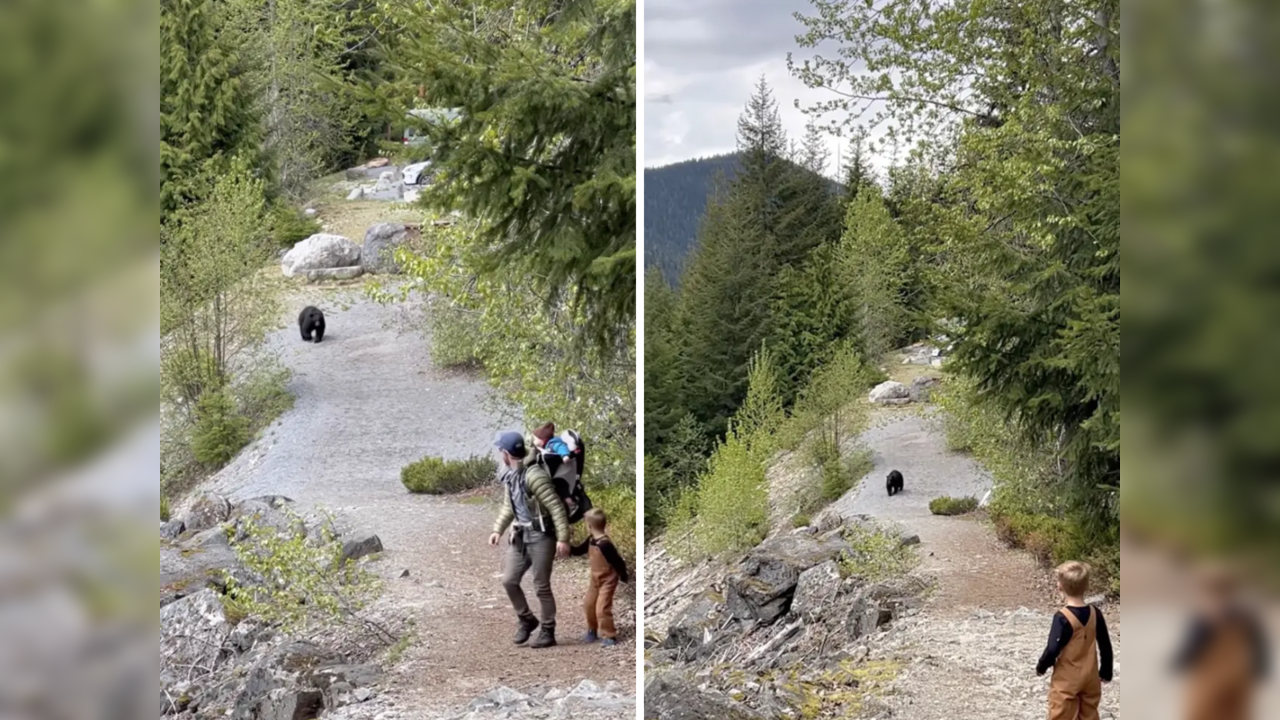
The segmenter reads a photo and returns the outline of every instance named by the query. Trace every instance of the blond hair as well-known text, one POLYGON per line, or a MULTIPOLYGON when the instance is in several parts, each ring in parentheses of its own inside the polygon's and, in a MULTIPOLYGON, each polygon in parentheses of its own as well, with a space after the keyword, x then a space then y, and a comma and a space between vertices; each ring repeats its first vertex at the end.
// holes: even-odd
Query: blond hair
POLYGON ((1088 564, 1077 561, 1069 561, 1058 566, 1054 571, 1062 591, 1071 596, 1083 596, 1089 588, 1090 568, 1088 564))
POLYGON ((583 517, 586 521, 589 528, 596 530, 602 530, 606 527, 607 520, 605 512, 599 508, 592 508, 585 513, 583 517))

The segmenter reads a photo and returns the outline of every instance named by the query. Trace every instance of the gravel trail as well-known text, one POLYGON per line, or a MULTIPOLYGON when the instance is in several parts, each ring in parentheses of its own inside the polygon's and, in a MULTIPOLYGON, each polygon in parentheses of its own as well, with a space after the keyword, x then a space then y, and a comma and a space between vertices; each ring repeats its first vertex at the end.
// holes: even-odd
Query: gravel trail
MULTIPOLYGON (((494 434, 519 425, 490 411, 484 401, 490 389, 479 375, 438 369, 430 363, 428 341, 421 334, 398 326, 397 307, 377 305, 354 292, 314 289, 306 299, 293 299, 291 313, 312 301, 325 312, 327 328, 321 344, 303 343, 292 320, 268 340, 294 374, 289 386, 296 403, 208 484, 207 488, 241 499, 267 494, 288 495, 303 508, 324 507, 338 514, 341 525, 377 533, 386 550, 375 566, 387 585, 380 606, 409 614, 417 628, 405 655, 390 669, 377 717, 409 720, 438 717, 494 687, 572 687, 581 680, 616 681, 633 694, 635 685, 634 611, 631 591, 620 589, 616 609, 624 642, 611 650, 576 644, 583 620, 580 605, 586 586, 585 561, 575 559, 558 564, 553 578, 557 600, 560 647, 538 652, 511 645, 515 619, 499 583, 500 552, 486 544, 496 507, 482 498, 450 498, 408 494, 400 482, 401 467, 428 454, 456 458, 491 453, 494 434)), ((422 310, 410 303, 398 307, 414 314, 422 310)), ((526 577, 526 592, 533 598, 531 579, 526 577)))
MULTIPOLYGON (((864 514, 899 524, 903 530, 920 536, 921 569, 938 581, 921 614, 895 623, 880 651, 905 663, 888 701, 898 717, 916 720, 951 720, 962 706, 962 716, 973 720, 1005 720, 1043 718, 1046 711, 1048 676, 1036 678, 1034 670, 1058 604, 1047 574, 1028 554, 1006 548, 996 540, 992 526, 980 516, 943 517, 930 514, 928 502, 939 495, 982 497, 992 484, 989 475, 970 457, 947 450, 942 428, 922 413, 891 410, 877 414, 876 420, 859 441, 873 451, 874 468, 832 507, 845 516, 864 514), (883 480, 892 468, 904 475, 904 492, 889 498, 883 480)), ((1116 653, 1116 681, 1104 687, 1103 717, 1119 718, 1120 607, 1103 607, 1116 653)))

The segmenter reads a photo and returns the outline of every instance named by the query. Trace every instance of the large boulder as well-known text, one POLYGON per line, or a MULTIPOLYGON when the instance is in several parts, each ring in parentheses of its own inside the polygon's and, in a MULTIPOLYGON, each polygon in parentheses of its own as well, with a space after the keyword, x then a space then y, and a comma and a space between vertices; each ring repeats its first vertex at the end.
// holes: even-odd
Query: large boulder
POLYGON ((869 396, 870 401, 877 404, 902 404, 910 401, 910 391, 907 386, 897 381, 888 380, 877 385, 870 391, 869 396))
POLYGON ((941 384, 941 379, 936 376, 921 376, 913 379, 908 389, 909 395, 912 402, 922 403, 930 401, 933 391, 941 384))
POLYGON ((304 680, 308 681, 317 676, 317 671, 325 667, 345 664, 345 658, 338 653, 308 642, 292 641, 284 644, 258 660, 248 672, 244 686, 235 701, 232 720, 306 720, 317 717, 323 706, 324 694, 320 689, 301 685, 304 680))
POLYGON ((820 536, 787 534, 768 539, 750 552, 739 565, 736 572, 726 579, 726 600, 728 614, 736 619, 772 623, 790 610, 791 602, 801 573, 810 568, 835 558, 850 548, 838 534, 820 536))
POLYGON ((349 239, 340 235, 325 233, 318 233, 299 242, 282 257, 281 264, 283 274, 288 278, 300 274, 305 275, 310 271, 359 266, 361 257, 361 247, 349 239))
POLYGON ((226 521, 230 517, 232 506, 229 500, 223 496, 212 494, 205 494, 196 499, 190 510, 183 519, 185 531, 196 533, 212 528, 226 521))
POLYGON ((160 698, 162 715, 177 713, 189 705, 195 689, 181 683, 190 675, 190 668, 214 667, 233 628, 225 617, 221 596, 213 590, 205 589, 162 607, 160 611, 160 698))
POLYGON ((803 571, 798 579, 791 606, 791 612, 809 622, 815 621, 823 616, 840 591, 843 580, 840 573, 838 563, 833 559, 803 571))
POLYGON ((683 677, 670 672, 662 673, 647 673, 644 689, 644 720, 763 720, 764 716, 747 707, 699 690, 694 683, 683 677))
POLYGON ((284 509, 294 501, 284 496, 269 495, 238 502, 233 506, 232 513, 235 524, 235 536, 238 541, 247 538, 250 526, 273 529, 282 536, 302 536, 307 534, 306 523, 299 517, 290 517, 284 509))
POLYGON ((354 560, 364 556, 382 552, 384 548, 380 539, 376 534, 365 532, 356 535, 344 541, 341 558, 345 561, 354 560))
POLYGON ((396 249, 404 244, 410 233, 409 227, 400 223, 379 223, 370 227, 366 232, 361 254, 361 261, 365 270, 374 273, 399 273, 401 269, 394 259, 393 255, 396 249))
POLYGON ((688 660, 696 658, 705 645, 709 642, 711 634, 720 621, 723 604, 723 597, 708 589, 697 597, 669 626, 666 638, 662 641, 662 647, 675 651, 677 658, 688 660))

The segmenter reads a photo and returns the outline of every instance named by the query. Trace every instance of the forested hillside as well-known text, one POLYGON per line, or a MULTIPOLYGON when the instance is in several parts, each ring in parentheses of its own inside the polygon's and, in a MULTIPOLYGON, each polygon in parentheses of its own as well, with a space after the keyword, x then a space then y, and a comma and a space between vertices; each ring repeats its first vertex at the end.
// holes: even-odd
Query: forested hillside
POLYGON ((841 192, 833 195, 812 173, 825 171, 820 131, 811 125, 798 150, 784 134, 770 90, 761 82, 738 121, 738 172, 709 203, 677 286, 650 267, 646 277, 645 411, 646 521, 652 530, 679 525, 701 555, 749 548, 767 531, 766 466, 777 449, 799 449, 819 470, 814 502, 830 501, 857 479, 840 447, 862 427, 856 403, 878 379, 886 353, 912 340, 946 333, 952 345, 941 402, 950 447, 970 451, 996 478, 990 511, 1003 540, 1031 549, 1044 563, 1086 558, 1118 591, 1119 401, 1119 22, 1116 2, 1098 0, 1071 7, 1051 2, 927 5, 894 1, 873 6, 836 0, 816 0, 799 45, 838 44, 840 53, 788 67, 808 86, 836 91, 806 111, 857 139, 841 192), (872 127, 894 144, 894 163, 877 178, 867 171, 866 152, 890 153, 864 143, 872 127))
MULTIPOLYGON (((706 211, 707 203, 719 189, 726 189, 736 176, 743 160, 740 152, 694 159, 659 167, 645 169, 645 243, 644 254, 645 268, 657 267, 669 283, 678 284, 685 263, 697 240, 698 227, 706 211)), ((832 192, 839 192, 839 185, 831 181, 832 192)))

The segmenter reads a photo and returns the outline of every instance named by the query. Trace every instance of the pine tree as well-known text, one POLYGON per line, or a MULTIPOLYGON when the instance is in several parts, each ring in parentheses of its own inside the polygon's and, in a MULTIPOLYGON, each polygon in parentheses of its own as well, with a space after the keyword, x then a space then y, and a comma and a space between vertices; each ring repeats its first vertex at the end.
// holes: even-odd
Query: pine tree
POLYGON ((867 157, 866 140, 867 131, 860 129, 855 132, 850 157, 842 169, 844 189, 844 201, 846 205, 854 201, 862 189, 875 183, 873 170, 867 157))
POLYGON ((242 85, 236 52, 220 40, 213 0, 165 0, 161 4, 160 46, 161 112, 161 219, 167 219, 182 206, 199 197, 203 178, 225 173, 234 157, 240 154, 256 161, 259 135, 258 123, 251 110, 252 102, 242 85))
POLYGON ((894 347, 907 328, 903 301, 908 265, 907 245, 902 232, 890 215, 879 192, 863 191, 847 209, 845 232, 841 242, 839 264, 849 296, 856 328, 866 356, 872 362, 894 347))
POLYGON ((673 325, 677 320, 676 296, 667 284, 658 268, 652 267, 645 274, 644 377, 645 399, 644 418, 646 453, 657 453, 670 436, 676 424, 685 413, 677 345, 673 325))
POLYGON ((850 292, 840 271, 838 243, 825 243, 814 250, 802 268, 785 268, 779 275, 777 292, 772 311, 773 334, 768 342, 776 357, 779 391, 784 404, 790 406, 815 370, 827 362, 838 342, 855 331, 851 314, 850 292))
POLYGON ((523 0, 512 5, 415 4, 399 6, 401 31, 396 39, 401 88, 406 99, 419 93, 427 106, 460 109, 460 121, 432 127, 432 161, 440 174, 427 199, 439 209, 457 209, 486 221, 478 246, 486 249, 490 269, 531 277, 549 304, 568 298, 586 317, 586 335, 600 347, 613 348, 626 336, 635 319, 636 210, 635 193, 636 101, 635 0, 578 0, 553 4, 523 0))

